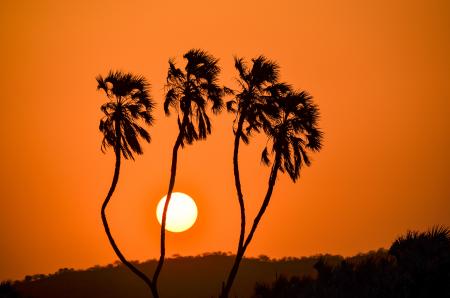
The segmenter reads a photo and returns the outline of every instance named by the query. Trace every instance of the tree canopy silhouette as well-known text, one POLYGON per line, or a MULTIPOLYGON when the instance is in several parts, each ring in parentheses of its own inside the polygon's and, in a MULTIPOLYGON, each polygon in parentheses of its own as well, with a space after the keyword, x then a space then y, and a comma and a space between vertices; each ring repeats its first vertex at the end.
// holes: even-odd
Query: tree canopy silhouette
POLYGON ((377 251, 346 258, 335 264, 330 264, 326 259, 321 257, 314 266, 317 272, 316 276, 294 276, 289 279, 283 276, 278 277, 271 285, 260 282, 255 285, 253 298, 279 298, 284 297, 313 298, 357 297, 376 298, 380 297, 391 298, 403 297, 408 298, 450 297, 450 233, 448 227, 436 226, 425 232, 410 231, 396 239, 388 251, 381 249, 377 251))
POLYGON ((152 282, 148 277, 125 258, 123 254, 119 249, 111 233, 107 220, 105 211, 118 182, 122 156, 126 159, 130 159, 134 160, 134 154, 141 154, 143 153, 140 143, 140 139, 150 142, 150 135, 146 129, 141 123, 148 126, 153 125, 153 118, 152 113, 154 104, 149 94, 149 84, 144 77, 118 71, 110 71, 108 75, 104 78, 100 75, 96 78, 98 84, 97 89, 103 90, 107 97, 108 101, 101 106, 101 110, 105 115, 100 121, 99 129, 103 133, 102 150, 104 153, 108 147, 113 147, 116 159, 113 179, 110 188, 101 208, 101 216, 103 225, 109 241, 114 251, 122 263, 127 266, 130 270, 145 282, 153 293, 155 292, 152 282))
POLYGON ((311 163, 309 156, 308 151, 318 152, 321 148, 322 144, 322 134, 318 127, 319 112, 317 106, 312 103, 312 97, 305 91, 300 92, 280 90, 277 88, 273 88, 271 98, 278 107, 279 115, 270 123, 263 127, 268 137, 269 145, 264 148, 261 159, 265 165, 270 165, 270 160, 269 155, 275 155, 273 163, 282 173, 287 172, 294 183, 299 178, 300 172, 303 165, 309 166, 311 163))
POLYGON ((235 261, 221 292, 221 297, 228 297, 230 291, 241 261, 259 223, 269 203, 276 180, 278 171, 287 172, 295 183, 300 174, 300 170, 303 164, 310 166, 308 151, 318 151, 321 147, 322 134, 317 127, 319 114, 317 107, 312 102, 312 97, 305 92, 294 92, 288 84, 278 82, 278 65, 262 56, 252 60, 254 65, 250 70, 242 59, 235 58, 235 66, 239 74, 240 92, 236 94, 236 99, 227 103, 227 108, 236 113, 237 125, 233 160, 234 164, 235 181, 241 213, 241 227, 238 247, 235 261), (269 179, 268 188, 265 198, 255 219, 247 238, 245 238, 245 212, 244 201, 239 179, 238 156, 239 138, 248 143, 248 138, 253 131, 259 132, 262 128, 268 136, 268 142, 272 144, 271 151, 266 146, 262 153, 262 160, 266 165, 270 164, 269 154, 275 155, 273 164, 269 179))
POLYGON ((389 253, 395 257, 397 261, 399 274, 401 278, 402 287, 410 289, 418 297, 440 297, 437 293, 444 293, 446 289, 448 297, 450 293, 450 228, 442 226, 435 226, 424 232, 410 231, 396 239, 389 249, 389 253), (442 287, 447 283, 448 287, 442 287), (433 291, 436 295, 432 295, 433 291))
POLYGON ((279 72, 279 65, 263 56, 251 60, 252 64, 250 68, 244 58, 234 57, 235 67, 238 73, 237 81, 239 86, 239 90, 234 90, 230 92, 234 95, 234 99, 227 102, 227 110, 235 114, 233 129, 235 135, 233 155, 233 168, 235 184, 240 211, 240 220, 241 220, 236 262, 234 263, 227 280, 222 289, 222 296, 226 297, 230 290, 238 269, 239 264, 237 262, 242 255, 242 251, 245 235, 246 219, 244 197, 240 180, 238 155, 241 138, 245 144, 249 144, 249 139, 253 132, 260 132, 262 125, 268 121, 268 118, 274 117, 276 113, 271 101, 267 100, 270 95, 268 91, 270 86, 277 83, 279 72))
POLYGON ((262 152, 261 160, 266 165, 272 164, 272 168, 269 176, 268 187, 264 200, 255 218, 250 231, 244 243, 242 251, 242 255, 244 254, 253 237, 259 223, 266 210, 271 198, 276 181, 278 171, 287 172, 294 183, 299 178, 300 172, 303 165, 309 166, 311 162, 308 155, 308 151, 318 152, 322 146, 322 133, 318 128, 319 112, 317 106, 312 103, 312 97, 304 91, 298 92, 284 89, 280 89, 275 86, 271 91, 272 95, 271 99, 278 108, 279 112, 278 116, 263 127, 268 137, 269 146, 266 146, 262 152), (268 157, 274 155, 273 161, 268 157))
POLYGON ((166 115, 170 115, 171 108, 177 112, 177 116, 179 132, 173 148, 172 156, 171 173, 167 195, 163 211, 161 226, 161 244, 159 261, 152 280, 156 287, 159 275, 163 267, 165 255, 165 231, 167 211, 175 183, 176 175, 178 148, 187 144, 191 144, 197 140, 206 139, 207 135, 211 133, 211 123, 207 111, 207 107, 210 106, 213 113, 218 114, 223 108, 223 100, 224 90, 218 83, 218 78, 220 71, 218 64, 218 59, 216 59, 205 51, 198 49, 191 49, 183 56, 187 62, 183 70, 177 67, 174 60, 169 60, 164 107, 166 115))

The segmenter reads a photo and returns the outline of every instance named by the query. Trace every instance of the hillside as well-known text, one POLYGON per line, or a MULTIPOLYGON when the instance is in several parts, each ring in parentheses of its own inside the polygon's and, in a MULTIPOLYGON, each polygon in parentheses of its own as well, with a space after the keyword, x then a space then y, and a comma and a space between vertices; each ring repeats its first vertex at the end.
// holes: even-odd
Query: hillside
MULTIPOLYGON (((407 298, 450 297, 450 229, 442 226, 436 226, 424 232, 409 231, 395 240, 388 250, 382 249, 345 258, 338 256, 326 255, 298 258, 269 259, 266 255, 255 258, 244 258, 230 297, 279 298, 338 298, 342 297, 389 298, 403 297, 407 298)), ((119 262, 104 267, 96 266, 85 270, 61 269, 54 274, 26 276, 22 281, 0 283, 0 298, 55 298, 60 297, 69 298, 82 297, 87 298, 150 297, 149 288, 119 262)), ((233 261, 234 256, 218 252, 194 256, 175 256, 167 260, 160 279, 159 288, 162 297, 173 298, 202 298, 217 297, 224 279, 233 261)), ((134 264, 150 276, 156 266, 156 259, 134 264)))
MULTIPOLYGON (((84 270, 77 270, 64 268, 53 274, 28 276, 22 281, 15 282, 14 286, 23 297, 44 298, 63 297, 67 298, 84 297, 106 297, 110 298, 121 297, 149 297, 149 292, 145 285, 120 263, 116 263, 103 267, 97 266, 84 270)), ((233 256, 222 253, 208 253, 198 256, 177 256, 168 259, 161 276, 160 283, 160 290, 164 296, 169 298, 188 297, 209 298, 217 295, 233 260, 233 256)), ((243 262, 234 287, 233 296, 239 293, 239 297, 250 297, 253 292, 256 282, 270 282, 280 275, 288 276, 299 275, 310 275, 315 273, 313 267, 319 258, 318 256, 299 258, 286 258, 278 260, 271 260, 265 256, 257 258, 246 258, 243 262)), ((151 273, 156 265, 156 260, 152 260, 138 264, 145 273, 151 273)), ((327 260, 332 263, 340 262, 341 257, 327 255, 327 260)))

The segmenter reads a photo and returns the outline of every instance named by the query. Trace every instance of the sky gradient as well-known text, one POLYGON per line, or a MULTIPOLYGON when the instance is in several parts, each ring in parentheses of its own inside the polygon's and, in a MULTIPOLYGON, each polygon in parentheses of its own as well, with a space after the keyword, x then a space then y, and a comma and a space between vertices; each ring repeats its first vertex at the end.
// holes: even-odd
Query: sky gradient
MULTIPOLYGON (((192 48, 203 48, 220 60, 222 84, 236 88, 233 55, 250 58, 263 54, 281 64, 281 79, 312 94, 321 111, 320 126, 324 132, 324 148, 313 156, 312 167, 303 169, 300 180, 294 185, 285 174, 279 177, 270 205, 248 250, 249 257, 264 254, 274 257, 310 255, 320 253, 349 255, 388 246, 395 237, 409 229, 425 229, 435 224, 450 225, 450 5, 448 1, 275 1, 24 1, 5 0, 0 3, 1 108, 0 113, 0 280, 22 278, 25 274, 48 273, 63 267, 83 268, 110 263, 116 259, 104 232, 100 217, 100 207, 111 182, 114 166, 114 153, 101 154, 98 122, 102 115, 99 107, 106 100, 102 92, 96 90, 95 76, 116 69, 144 75, 152 85, 151 94, 157 103, 155 126, 150 129, 153 143, 144 145, 144 155, 123 163, 119 183, 107 211, 110 226, 120 248, 129 259, 144 260, 157 257, 159 252, 159 226, 155 214, 156 204, 166 194, 170 171, 171 151, 177 135, 176 116, 165 117, 162 107, 164 85, 169 58, 174 57, 179 65, 185 65, 181 55, 192 48)), ((239 209, 235 192, 232 167, 232 115, 224 114, 212 117, 213 133, 206 140, 180 150, 175 190, 187 193, 197 201, 200 216, 193 228, 182 234, 168 234, 168 254, 194 255, 211 251, 235 251, 239 232, 239 209)), ((268 171, 260 162, 260 153, 265 142, 264 136, 258 136, 247 146, 241 146, 240 159, 242 186, 247 205, 248 223, 252 221, 266 190, 268 171)))

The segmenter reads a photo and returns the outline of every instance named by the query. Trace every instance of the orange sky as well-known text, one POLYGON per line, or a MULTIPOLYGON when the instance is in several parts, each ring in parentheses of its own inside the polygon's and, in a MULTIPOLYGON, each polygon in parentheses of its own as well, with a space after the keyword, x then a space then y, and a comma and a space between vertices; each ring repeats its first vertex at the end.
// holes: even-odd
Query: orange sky
MULTIPOLYGON (((95 76, 115 68, 143 75, 152 83, 152 94, 157 103, 156 124, 151 130, 153 143, 144 146, 145 154, 134 162, 124 162, 119 183, 108 210, 112 231, 125 254, 131 259, 144 260, 158 256, 159 226, 154 215, 157 202, 166 193, 172 148, 177 132, 176 117, 165 118, 162 109, 162 92, 169 56, 182 63, 181 55, 192 47, 205 49, 220 59, 222 82, 235 88, 232 55, 251 57, 262 54, 279 61, 283 80, 311 93, 322 111, 321 126, 325 134, 323 151, 313 156, 312 168, 305 168, 299 181, 294 185, 285 175, 278 180, 271 203, 247 255, 266 254, 273 257, 309 255, 324 252, 347 255, 387 246, 395 237, 408 229, 424 229, 434 224, 450 225, 450 55, 450 6, 448 1, 293 1, 205 1, 6 1, 0 3, 0 86, 1 90, 0 129, 1 140, 0 173, 0 278, 22 278, 25 274, 48 273, 63 267, 83 268, 112 262, 116 259, 104 233, 100 218, 100 207, 111 181, 114 164, 113 152, 103 155, 100 150, 101 136, 98 130, 99 108, 105 99, 96 89, 95 76)), ((175 191, 186 192, 196 199, 199 209, 199 220, 189 232, 168 236, 168 254, 197 254, 209 251, 234 251, 237 243, 239 224, 239 211, 232 177, 232 116, 224 114, 213 118, 213 134, 205 141, 181 150, 175 191)), ((260 137, 242 148, 240 156, 242 182, 250 219, 254 216, 266 189, 268 170, 261 165, 259 159, 264 139, 260 137)))

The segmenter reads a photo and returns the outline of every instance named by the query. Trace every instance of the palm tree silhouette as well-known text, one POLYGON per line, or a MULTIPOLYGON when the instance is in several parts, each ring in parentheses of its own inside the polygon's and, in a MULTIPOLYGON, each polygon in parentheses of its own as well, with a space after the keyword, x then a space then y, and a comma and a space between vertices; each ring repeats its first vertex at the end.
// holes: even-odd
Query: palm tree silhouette
POLYGON ((268 146, 263 149, 261 160, 266 165, 270 165, 271 161, 269 157, 272 153, 275 155, 268 183, 268 188, 263 202, 258 213, 255 218, 248 236, 243 247, 244 253, 253 237, 255 231, 270 201, 278 171, 287 172, 294 184, 300 176, 300 171, 303 165, 310 166, 311 163, 308 151, 317 152, 322 148, 322 133, 317 127, 319 116, 319 111, 317 106, 312 103, 312 97, 305 91, 300 92, 290 91, 286 92, 281 92, 275 88, 274 93, 282 93, 273 96, 279 109, 280 115, 273 121, 272 125, 265 125, 264 129, 268 137, 268 146))
MULTIPOLYGON (((296 182, 300 175, 300 171, 303 165, 309 166, 311 162, 308 155, 308 151, 319 151, 321 148, 322 133, 317 127, 319 115, 318 108, 312 102, 312 97, 305 92, 295 92, 290 90, 290 87, 284 84, 275 84, 266 89, 271 95, 266 98, 271 109, 277 106, 277 113, 271 114, 276 116, 271 119, 265 119, 261 125, 268 137, 268 143, 262 152, 262 162, 266 165, 270 165, 271 161, 269 156, 274 154, 273 163, 269 178, 267 191, 263 202, 254 220, 250 231, 236 257, 233 269, 236 267, 234 275, 236 275, 241 261, 249 244, 252 240, 257 227, 270 201, 276 180, 278 171, 287 172, 292 180, 296 182)), ((221 297, 227 297, 231 288, 233 280, 235 276, 232 277, 223 289, 221 297)))
POLYGON ((166 201, 164 206, 161 225, 161 241, 160 256, 158 264, 153 276, 152 281, 156 288, 159 275, 163 266, 165 255, 165 230, 167 210, 171 197, 175 182, 176 174, 178 149, 186 144, 192 144, 194 141, 204 139, 211 133, 211 123, 206 110, 209 101, 212 104, 211 109, 216 114, 222 110, 223 106, 222 98, 224 94, 224 89, 218 85, 218 77, 220 70, 218 64, 218 60, 203 50, 197 49, 191 49, 183 56, 187 61, 184 71, 176 66, 174 60, 170 59, 166 85, 167 91, 165 97, 164 108, 166 115, 170 115, 170 108, 176 109, 178 116, 178 120, 179 132, 173 148, 171 169, 171 173, 166 201))
POLYGON ((443 292, 450 293, 450 287, 448 282, 450 275, 450 231, 449 227, 441 226, 437 225, 424 232, 409 231, 404 235, 399 237, 394 241, 389 250, 389 254, 395 257, 399 276, 405 285, 405 287, 409 289, 419 297, 441 297, 443 292))
MULTIPOLYGON (((279 74, 279 65, 263 56, 252 59, 252 66, 250 69, 244 59, 235 57, 235 67, 239 75, 237 81, 240 87, 239 91, 233 91, 235 98, 227 102, 227 111, 235 113, 234 130, 235 135, 233 157, 233 165, 235 184, 240 210, 241 223, 240 228, 240 233, 235 262, 232 267, 226 282, 223 286, 221 296, 227 297, 237 273, 240 261, 243 255, 243 249, 245 234, 246 220, 244 199, 241 187, 239 171, 238 157, 240 141, 241 139, 245 144, 249 144, 249 138, 254 131, 259 132, 263 125, 276 115, 276 108, 268 98, 270 97, 269 88, 277 82, 279 74)), ((284 85, 280 84, 281 90, 284 85)))
POLYGON ((118 71, 110 71, 108 75, 104 79, 100 74, 96 79, 98 83, 97 89, 103 89, 109 101, 101 106, 101 110, 105 115, 100 121, 99 129, 104 135, 101 148, 104 153, 109 146, 113 148, 116 156, 115 169, 111 186, 101 208, 101 216, 104 228, 110 243, 114 251, 122 263, 126 266, 149 286, 154 296, 155 290, 151 281, 146 275, 127 260, 119 249, 112 236, 106 217, 105 211, 118 182, 122 155, 126 159, 134 159, 133 152, 139 155, 143 153, 139 140, 141 138, 148 142, 151 140, 150 135, 140 122, 149 125, 153 125, 153 118, 152 113, 154 104, 149 94, 149 85, 144 77, 118 71))

